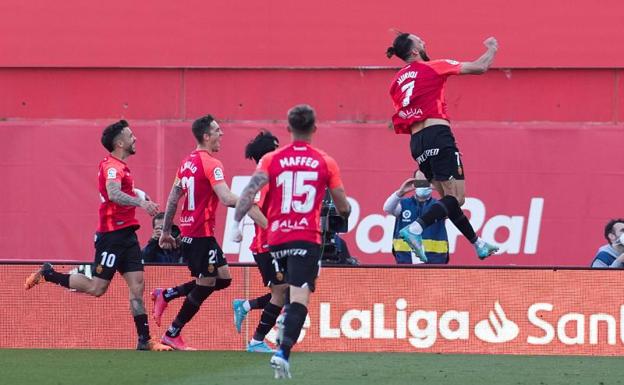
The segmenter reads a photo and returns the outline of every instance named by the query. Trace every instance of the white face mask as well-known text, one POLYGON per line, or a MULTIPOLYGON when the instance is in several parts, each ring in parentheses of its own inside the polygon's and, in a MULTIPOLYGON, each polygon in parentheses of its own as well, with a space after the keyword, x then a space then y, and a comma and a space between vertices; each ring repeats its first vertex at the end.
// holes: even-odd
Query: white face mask
POLYGON ((624 245, 624 232, 616 241, 615 243, 620 245, 624 245))
POLYGON ((428 199, 430 198, 432 193, 432 189, 429 187, 418 187, 417 189, 416 187, 415 193, 418 198, 424 199, 428 199))

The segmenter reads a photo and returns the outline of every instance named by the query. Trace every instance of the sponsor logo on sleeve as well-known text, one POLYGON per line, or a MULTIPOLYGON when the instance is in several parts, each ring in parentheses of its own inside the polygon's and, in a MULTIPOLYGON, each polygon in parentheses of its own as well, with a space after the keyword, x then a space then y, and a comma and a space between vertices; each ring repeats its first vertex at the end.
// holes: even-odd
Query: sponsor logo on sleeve
POLYGON ((454 60, 448 59, 445 60, 445 61, 450 64, 454 66, 458 65, 459 63, 459 62, 454 60))
POLYGON ((219 167, 218 167, 214 169, 213 173, 215 180, 219 181, 224 179, 223 170, 219 167))
POLYGON ((117 177, 117 171, 116 169, 111 167, 107 171, 107 179, 116 179, 117 177))

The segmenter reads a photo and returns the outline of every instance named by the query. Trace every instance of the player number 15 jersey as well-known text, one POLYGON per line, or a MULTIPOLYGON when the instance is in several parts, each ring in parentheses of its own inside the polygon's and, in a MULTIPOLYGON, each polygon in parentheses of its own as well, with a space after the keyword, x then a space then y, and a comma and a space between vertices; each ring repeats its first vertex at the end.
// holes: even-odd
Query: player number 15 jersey
POLYGON ((269 202, 267 215, 268 223, 268 231, 267 240, 269 245, 277 245, 294 241, 303 241, 321 244, 320 223, 320 210, 326 188, 332 189, 342 186, 339 170, 335 160, 322 151, 303 141, 296 141, 287 146, 265 155, 259 162, 257 170, 265 173, 269 176, 268 191, 266 198, 269 202))

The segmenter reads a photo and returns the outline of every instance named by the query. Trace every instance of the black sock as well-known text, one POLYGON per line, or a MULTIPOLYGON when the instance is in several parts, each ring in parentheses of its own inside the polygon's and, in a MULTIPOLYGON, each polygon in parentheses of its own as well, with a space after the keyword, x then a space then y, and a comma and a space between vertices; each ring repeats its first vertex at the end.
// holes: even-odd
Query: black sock
POLYGON ((250 300, 249 299, 250 308, 253 309, 265 309, 271 298, 271 293, 268 293, 260 297, 250 300))
POLYGON ((254 334, 253 339, 257 341, 263 341, 266 336, 276 323, 276 320, 279 315, 281 311, 282 307, 273 304, 269 302, 264 308, 261 317, 260 321, 258 325, 254 334))
POLYGON ((471 243, 475 243, 477 239, 476 235, 473 228, 468 219, 464 214, 456 198, 452 196, 446 195, 439 201, 444 204, 447 209, 448 213, 448 217, 457 228, 471 243))
POLYGON ((199 310, 202 304, 214 290, 214 287, 196 285, 196 286, 187 296, 178 314, 165 334, 170 337, 177 337, 180 333, 182 329, 194 316, 199 310))
POLYGON ((466 216, 462 214, 459 218, 451 219, 453 223, 457 228, 470 242, 474 244, 478 238, 475 233, 473 228, 466 216))
POLYGON ((421 226, 424 229, 439 220, 442 220, 448 216, 448 212, 443 201, 444 197, 442 199, 434 204, 422 215, 416 220, 421 226))
POLYGON ((66 288, 70 288, 69 283, 70 274, 59 273, 53 270, 45 270, 42 272, 44 277, 45 281, 54 283, 58 285, 62 286, 66 288))
POLYGON ((137 332, 138 337, 140 342, 146 342, 150 340, 150 335, 148 322, 148 318, 146 314, 142 314, 134 316, 134 321, 137 332))
POLYGON ((283 352, 286 359, 288 359, 292 348, 297 341, 306 318, 308 312, 306 306, 298 302, 294 302, 286 306, 286 310, 284 322, 284 334, 283 339, 280 345, 280 348, 283 352))
POLYGON ((168 302, 179 297, 186 296, 195 288, 196 284, 195 280, 193 280, 176 287, 166 289, 163 293, 163 296, 166 302, 168 302))
POLYGON ((217 278, 215 287, 215 291, 223 290, 227 288, 231 285, 232 279, 227 279, 217 278))

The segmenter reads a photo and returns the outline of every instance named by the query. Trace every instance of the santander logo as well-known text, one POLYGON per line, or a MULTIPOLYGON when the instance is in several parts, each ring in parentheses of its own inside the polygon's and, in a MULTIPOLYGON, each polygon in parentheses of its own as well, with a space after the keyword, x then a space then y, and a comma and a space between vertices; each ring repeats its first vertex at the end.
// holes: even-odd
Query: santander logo
POLYGON ((483 341, 491 343, 502 343, 514 340, 519 335, 519 328, 517 324, 507 318, 505 313, 499 302, 497 300, 494 305, 494 311, 490 310, 488 319, 483 320, 478 322, 475 326, 474 332, 476 337, 483 341))

